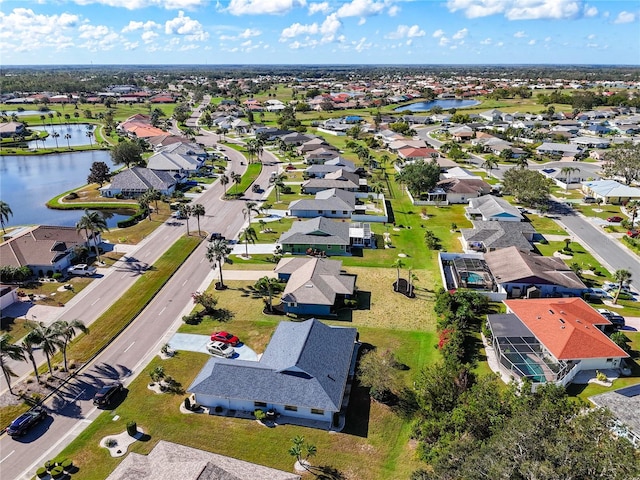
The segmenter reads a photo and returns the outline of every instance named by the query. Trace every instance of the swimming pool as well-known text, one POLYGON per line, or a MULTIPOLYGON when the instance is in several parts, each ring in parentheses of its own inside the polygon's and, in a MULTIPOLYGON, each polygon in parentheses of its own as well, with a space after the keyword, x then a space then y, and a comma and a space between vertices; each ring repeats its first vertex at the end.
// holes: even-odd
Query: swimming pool
POLYGON ((541 383, 546 381, 543 368, 536 362, 526 356, 524 356, 517 352, 509 352, 503 354, 512 364, 516 369, 520 370, 523 374, 534 382, 541 383))

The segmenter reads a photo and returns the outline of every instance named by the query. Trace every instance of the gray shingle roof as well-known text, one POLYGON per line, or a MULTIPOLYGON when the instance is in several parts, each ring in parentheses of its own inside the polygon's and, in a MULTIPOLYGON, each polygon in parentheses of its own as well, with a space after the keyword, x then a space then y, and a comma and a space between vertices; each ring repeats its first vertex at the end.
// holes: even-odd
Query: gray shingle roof
MULTIPOLYGON (((305 258, 296 263, 296 267, 288 281, 282 295, 282 301, 286 302, 313 305, 334 305, 337 294, 353 294, 355 287, 356 276, 341 274, 342 261, 319 258, 305 258)), ((279 266, 275 268, 277 273, 285 272, 279 266)), ((280 262, 286 262, 287 258, 280 262)))
POLYGON ((313 244, 336 245, 347 245, 350 243, 349 230, 349 223, 343 222, 336 222, 323 217, 317 217, 306 221, 294 222, 289 230, 282 234, 278 242, 282 244, 313 244))
POLYGON ((153 188, 160 191, 166 190, 177 183, 175 179, 168 171, 157 170, 141 167, 133 167, 116 174, 111 180, 110 188, 125 191, 132 190, 137 191, 153 188))
POLYGON ((330 327, 315 319, 302 322, 280 322, 260 361, 256 362, 217 358, 212 358, 188 388, 189 392, 217 397, 262 402, 281 405, 292 405, 329 411, 340 411, 357 335, 356 328, 330 327))
POLYGON ((156 170, 166 170, 171 171, 180 170, 195 171, 199 167, 200 163, 195 157, 183 154, 177 154, 166 152, 158 152, 150 157, 147 162, 148 168, 156 170))
POLYGON ((351 211, 355 210, 355 193, 342 190, 333 189, 329 189, 317 193, 314 199, 310 200, 302 199, 290 203, 290 211, 299 210, 307 211, 310 210, 322 210, 351 211))
POLYGON ((521 222, 478 221, 472 221, 474 229, 460 229, 463 239, 467 242, 482 242, 487 249, 491 249, 504 248, 514 246, 521 250, 531 251, 533 248, 531 244, 524 235, 533 235, 536 231, 529 223, 521 222))
POLYGON ((521 222, 524 218, 518 209, 505 200, 491 195, 490 195, 469 199, 469 205, 466 210, 470 214, 481 214, 484 220, 500 215, 518 218, 521 222))

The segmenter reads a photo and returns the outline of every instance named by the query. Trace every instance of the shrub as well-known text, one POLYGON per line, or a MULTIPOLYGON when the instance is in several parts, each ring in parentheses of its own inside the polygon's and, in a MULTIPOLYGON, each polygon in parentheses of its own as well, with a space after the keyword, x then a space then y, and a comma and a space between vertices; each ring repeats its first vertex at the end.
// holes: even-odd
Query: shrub
POLYGON ((52 277, 53 279, 58 281, 62 279, 63 275, 59 272, 55 272, 52 277))
POLYGON ((548 240, 545 238, 543 238, 538 242, 543 245, 547 245, 548 244, 548 240))
POLYGON ((265 419, 266 418, 266 414, 263 410, 257 409, 254 411, 254 415, 256 419, 256 420, 261 421, 265 419))
POLYGON ((183 316, 182 319, 186 324, 191 325, 197 325, 201 323, 202 319, 201 315, 197 312, 195 312, 188 315, 183 316))
POLYGON ((64 474, 64 470, 62 466, 56 466, 50 471, 51 475, 54 479, 60 478, 64 474))
POLYGON ((43 478, 47 476, 48 472, 47 468, 43 467, 41 467, 36 470, 36 476, 39 478, 43 478))
POLYGON ((73 461, 70 459, 65 459, 59 464, 67 471, 73 467, 73 461))
POLYGON ((78 198, 78 194, 75 192, 71 192, 65 196, 65 200, 73 200, 78 198))
POLYGON ((598 371, 596 371, 596 378, 598 381, 605 382, 608 380, 606 375, 602 372, 598 371))
POLYGON ((118 444, 117 440, 113 438, 110 438, 105 441, 105 446, 108 448, 113 448, 117 446, 118 444))

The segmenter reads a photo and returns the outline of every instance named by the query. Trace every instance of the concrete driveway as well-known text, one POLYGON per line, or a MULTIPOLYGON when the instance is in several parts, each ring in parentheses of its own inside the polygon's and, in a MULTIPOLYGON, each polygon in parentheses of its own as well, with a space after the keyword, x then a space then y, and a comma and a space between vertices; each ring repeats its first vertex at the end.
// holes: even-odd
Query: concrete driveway
MULTIPOLYGON (((177 350, 198 352, 208 354, 206 346, 210 341, 210 337, 206 335, 176 333, 168 343, 171 349, 177 350)), ((236 354, 233 358, 249 361, 258 361, 258 355, 250 348, 241 342, 237 347, 234 347, 236 354)))

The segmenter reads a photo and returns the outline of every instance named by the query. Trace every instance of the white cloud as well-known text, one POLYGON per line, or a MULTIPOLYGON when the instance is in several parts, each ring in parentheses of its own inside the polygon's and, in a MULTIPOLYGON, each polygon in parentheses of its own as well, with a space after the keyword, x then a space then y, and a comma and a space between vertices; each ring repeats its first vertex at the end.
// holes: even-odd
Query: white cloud
POLYGON ((596 7, 588 5, 585 5, 584 10, 584 16, 587 17, 594 17, 598 14, 598 10, 596 7))
POLYGON ((158 37, 158 33, 151 31, 146 31, 142 33, 141 38, 144 42, 146 44, 152 43, 154 39, 158 37))
POLYGON ((497 47, 502 47, 504 44, 504 42, 499 42, 495 44, 497 47))
POLYGON ((389 16, 394 17, 400 12, 400 7, 396 5, 392 5, 387 12, 389 16))
POLYGON ((431 35, 435 38, 439 38, 443 36, 445 32, 441 29, 438 29, 431 35))
POLYGON ((196 8, 207 4, 209 0, 72 0, 79 5, 99 4, 131 10, 143 9, 149 7, 154 7, 163 8, 168 10, 183 9, 192 10, 196 8))
POLYGON ((309 15, 312 15, 318 13, 327 14, 331 11, 331 7, 330 7, 328 2, 322 2, 320 3, 311 3, 310 2, 308 11, 309 15))
POLYGON ((455 40, 461 40, 463 39, 467 36, 468 32, 468 31, 465 27, 454 34, 452 38, 455 40))
POLYGON ((545 37, 544 41, 547 43, 551 42, 552 41, 552 37, 550 36, 546 36, 548 37, 545 37))
POLYGON ((481 41, 480 40, 480 44, 485 45, 490 45, 492 44, 492 40, 491 38, 487 38, 481 41))
POLYGON ((322 40, 323 43, 330 42, 334 41, 336 35, 338 31, 341 27, 342 23, 337 17, 337 13, 333 13, 326 17, 326 18, 320 27, 320 33, 323 35, 322 40))
POLYGON ((139 30, 149 31, 149 30, 161 28, 161 25, 155 22, 151 21, 144 22, 130 21, 129 24, 122 29, 122 33, 132 32, 139 30))
POLYGON ((81 20, 79 16, 66 13, 51 15, 35 14, 32 9, 16 8, 7 13, 0 11, 0 48, 6 57, 8 51, 17 53, 41 50, 45 49, 57 52, 75 46, 74 40, 67 34, 79 24, 81 20))
POLYGON ((240 38, 248 38, 258 36, 262 34, 261 30, 248 28, 241 33, 239 35, 240 38))
POLYGON ((356 52, 361 52, 370 48, 371 48, 372 44, 371 42, 367 43, 365 37, 362 37, 358 43, 357 41, 357 45, 354 41, 355 47, 356 52))
POLYGON ((595 34, 591 34, 587 36, 587 39, 592 40, 596 38, 596 35, 595 34))
POLYGON ((184 15, 184 11, 179 11, 179 15, 171 20, 168 20, 165 24, 165 33, 171 35, 176 35, 187 36, 189 40, 196 40, 203 41, 210 37, 208 33, 203 31, 202 26, 199 21, 191 19, 190 17, 184 15))
POLYGON ((447 46, 450 42, 450 40, 445 36, 441 36, 439 41, 439 45, 442 47, 443 47, 447 46))
POLYGON ((389 33, 385 38, 393 39, 408 38, 422 37, 426 35, 425 31, 423 30, 417 25, 410 26, 406 25, 398 25, 397 29, 393 32, 389 33))
POLYGON ((305 24, 295 23, 290 26, 286 28, 282 31, 280 36, 281 40, 292 38, 303 35, 311 35, 318 34, 320 30, 317 23, 309 24, 305 24))
POLYGON ((377 15, 383 12, 383 11, 387 5, 385 1, 365 0, 352 0, 351 2, 343 5, 336 11, 339 18, 354 17, 367 17, 377 15))
POLYGON ((615 24, 621 24, 634 22, 636 19, 636 14, 629 12, 625 11, 621 11, 618 15, 614 21, 615 24))
POLYGON ((80 33, 79 37, 85 39, 97 39, 102 38, 110 32, 109 27, 102 25, 92 25, 87 24, 81 25, 78 29, 80 33))
POLYGON ((282 15, 287 13, 296 7, 302 7, 306 6, 306 0, 231 0, 227 9, 226 9, 230 14, 238 16, 243 15, 263 15, 267 14, 272 15, 282 15))
POLYGON ((467 18, 476 18, 500 14, 511 20, 552 19, 566 19, 578 17, 582 10, 582 0, 447 0, 447 7, 452 12, 462 11, 467 18))
POLYGON ((531 39, 528 43, 528 45, 532 45, 532 46, 536 44, 536 40, 535 39, 531 39))
POLYGON ((525 38, 527 36, 525 32, 523 31, 519 31, 512 35, 516 38, 525 38))

